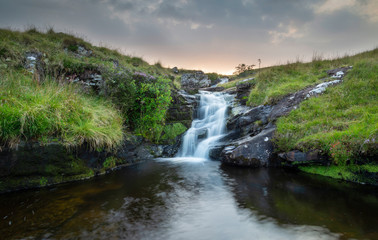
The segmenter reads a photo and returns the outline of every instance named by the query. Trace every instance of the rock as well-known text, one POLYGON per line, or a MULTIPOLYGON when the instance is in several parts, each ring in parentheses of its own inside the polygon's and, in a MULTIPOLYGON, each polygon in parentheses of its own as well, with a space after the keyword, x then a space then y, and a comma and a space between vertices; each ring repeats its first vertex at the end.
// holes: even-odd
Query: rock
POLYGON ((319 150, 313 150, 305 153, 297 150, 292 151, 278 154, 279 157, 283 159, 287 162, 293 164, 312 164, 314 163, 325 164, 329 163, 327 157, 323 156, 319 150))
POLYGON ((172 68, 172 72, 175 74, 178 74, 179 72, 178 68, 177 67, 173 67, 175 68, 172 68))
POLYGON ((327 74, 333 78, 335 78, 342 79, 347 72, 348 70, 352 69, 352 66, 348 66, 350 67, 343 67, 330 70, 327 71, 327 74))
POLYGON ((250 132, 250 130, 254 127, 252 124, 260 120, 262 124, 266 124, 268 121, 268 117, 272 110, 271 106, 260 105, 260 106, 250 109, 248 109, 235 116, 228 120, 227 125, 227 129, 230 130, 234 130, 240 133, 241 136, 245 135, 250 132))
POLYGON ((74 73, 72 74, 66 75, 65 80, 66 78, 66 81, 78 83, 82 85, 87 88, 91 88, 96 91, 100 89, 103 84, 103 78, 100 72, 99 71, 91 70, 85 70, 85 71, 79 74, 74 73))
POLYGON ((178 91, 176 90, 171 91, 172 102, 167 112, 167 117, 166 119, 167 123, 178 123, 178 122, 183 124, 188 128, 190 128, 192 120, 193 120, 195 114, 195 110, 197 106, 197 97, 193 95, 189 95, 189 94, 182 90, 178 91))
POLYGON ((181 76, 181 87, 185 90, 189 92, 197 91, 200 88, 209 87, 211 83, 211 82, 207 75, 205 74, 201 71, 198 71, 194 73, 186 73, 181 76))
MULTIPOLYGON (((325 82, 317 85, 316 87, 309 91, 307 95, 306 94, 306 98, 308 98, 312 96, 318 95, 324 92, 326 89, 328 87, 342 82, 342 80, 335 80, 333 81, 325 82)), ((343 72, 337 72, 338 75, 336 75, 338 79, 339 76, 341 79, 344 74, 343 72)))
POLYGON ((225 90, 225 88, 223 87, 209 87, 207 88, 203 88, 199 89, 202 91, 215 92, 221 92, 225 90))
POLYGON ((77 52, 80 56, 84 56, 88 57, 92 55, 92 51, 90 50, 85 49, 83 46, 78 46, 77 52))
POLYGON ((246 105, 247 100, 250 93, 251 88, 255 85, 249 82, 243 82, 236 85, 236 97, 240 102, 241 105, 246 105))
POLYGON ((200 128, 202 129, 197 129, 196 133, 194 134, 196 134, 198 139, 202 139, 206 138, 208 133, 208 129, 206 128, 200 128))
POLYGON ((26 52, 25 54, 24 67, 30 72, 34 74, 34 76, 38 82, 40 82, 44 80, 45 76, 45 65, 44 61, 42 61, 43 54, 39 52, 26 52))
POLYGON ((214 160, 219 160, 221 156, 221 154, 225 146, 223 145, 215 145, 217 146, 212 146, 209 151, 209 157, 214 160))
POLYGON ((221 161, 226 164, 239 166, 252 167, 266 167, 270 165, 269 161, 273 158, 273 144, 271 140, 275 131, 275 128, 271 128, 263 131, 259 134, 253 137, 247 137, 235 142, 230 146, 225 147, 221 154, 221 161))

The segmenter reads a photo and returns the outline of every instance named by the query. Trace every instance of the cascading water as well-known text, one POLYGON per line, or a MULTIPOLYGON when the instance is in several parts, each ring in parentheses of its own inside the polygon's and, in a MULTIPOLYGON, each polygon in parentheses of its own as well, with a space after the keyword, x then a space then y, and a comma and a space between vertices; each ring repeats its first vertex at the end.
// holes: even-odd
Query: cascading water
POLYGON ((197 115, 198 119, 193 120, 191 127, 185 134, 183 138, 183 142, 180 150, 178 156, 183 157, 208 158, 210 148, 221 138, 225 135, 225 130, 227 107, 226 95, 221 93, 213 93, 202 91, 200 93, 200 102, 197 115))

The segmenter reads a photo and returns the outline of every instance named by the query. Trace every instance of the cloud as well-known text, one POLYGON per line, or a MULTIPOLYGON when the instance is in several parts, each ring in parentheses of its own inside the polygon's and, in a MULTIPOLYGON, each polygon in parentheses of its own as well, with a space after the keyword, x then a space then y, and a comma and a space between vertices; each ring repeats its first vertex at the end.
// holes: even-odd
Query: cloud
POLYGON ((326 0, 323 4, 319 5, 313 5, 315 12, 320 15, 323 14, 332 14, 337 11, 346 10, 352 12, 357 15, 364 17, 370 21, 374 22, 378 22, 378 0, 359 0, 361 1, 355 0, 326 0))
POLYGON ((281 30, 275 30, 269 31, 269 35, 271 36, 271 43, 276 44, 278 44, 287 39, 293 39, 300 38, 304 36, 304 34, 299 32, 297 28, 292 24, 285 26, 282 23, 277 27, 281 30))
POLYGON ((378 46, 378 0, 372 0, 247 0, 105 0, 84 0, 80 1, 70 0, 0 0, 0 27, 14 27, 19 28, 31 24, 41 27, 52 25, 59 31, 77 32, 88 37, 93 42, 104 42, 113 47, 125 49, 127 53, 138 55, 152 61, 160 60, 162 64, 190 68, 202 68, 212 71, 230 71, 239 63, 255 64, 258 58, 262 59, 265 66, 281 60, 293 59, 297 56, 310 55, 315 51, 327 53, 336 50, 341 52, 353 49, 357 51, 378 46))

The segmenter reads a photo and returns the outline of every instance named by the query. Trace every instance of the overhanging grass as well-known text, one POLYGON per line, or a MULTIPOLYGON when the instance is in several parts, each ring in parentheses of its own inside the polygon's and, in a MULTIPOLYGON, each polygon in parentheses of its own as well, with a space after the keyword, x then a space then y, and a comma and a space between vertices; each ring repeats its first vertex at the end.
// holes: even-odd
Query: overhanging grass
POLYGON ((120 114, 113 106, 110 102, 101 98, 80 94, 76 91, 77 87, 74 85, 60 84, 51 80, 47 80, 41 84, 36 83, 29 74, 25 75, 21 73, 9 73, 0 75, 0 138, 1 142, 12 147, 16 147, 20 140, 34 139, 47 141, 51 138, 57 138, 67 146, 72 147, 76 147, 84 143, 88 143, 93 148, 105 148, 110 149, 120 144, 123 138, 122 127, 122 118, 120 114))
POLYGON ((346 166, 333 166, 335 165, 329 166, 300 166, 299 169, 305 172, 329 177, 336 179, 340 179, 349 181, 358 182, 375 183, 369 176, 370 174, 374 174, 378 173, 378 165, 367 164, 360 166, 356 165, 346 166))
POLYGON ((326 153, 333 158, 335 164, 344 165, 349 162, 352 163, 357 157, 366 156, 366 158, 377 156, 377 147, 376 140, 378 137, 378 100, 377 96, 378 78, 378 49, 352 57, 337 60, 354 66, 341 84, 327 89, 324 95, 311 98, 303 102, 297 110, 293 111, 286 117, 280 118, 277 122, 277 127, 276 142, 281 151, 286 151, 292 149, 298 149, 306 151, 310 149, 321 149, 326 153))

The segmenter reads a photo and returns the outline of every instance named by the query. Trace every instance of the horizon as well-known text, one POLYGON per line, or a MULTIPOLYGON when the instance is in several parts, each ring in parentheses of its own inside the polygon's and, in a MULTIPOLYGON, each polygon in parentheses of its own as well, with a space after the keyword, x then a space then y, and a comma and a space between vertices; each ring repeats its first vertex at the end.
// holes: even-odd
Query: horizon
POLYGON ((250 65, 255 64, 258 69, 257 59, 261 59, 261 68, 298 61, 309 62, 315 56, 320 56, 325 59, 335 58, 358 53, 376 48, 378 44, 378 0, 357 1, 353 0, 338 0, 274 1, 250 0, 230 1, 224 0, 220 1, 154 0, 133 1, 127 0, 90 0, 78 2, 72 0, 60 1, 37 0, 32 3, 26 0, 12 1, 0 0, 2 7, 0 11, 0 28, 7 28, 22 31, 31 26, 43 31, 52 26, 55 31, 73 34, 95 45, 108 47, 119 50, 122 54, 140 57, 152 65, 159 62, 165 67, 201 70, 205 72, 216 72, 222 74, 232 74, 239 63, 250 65))

